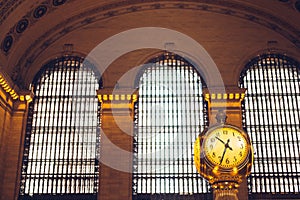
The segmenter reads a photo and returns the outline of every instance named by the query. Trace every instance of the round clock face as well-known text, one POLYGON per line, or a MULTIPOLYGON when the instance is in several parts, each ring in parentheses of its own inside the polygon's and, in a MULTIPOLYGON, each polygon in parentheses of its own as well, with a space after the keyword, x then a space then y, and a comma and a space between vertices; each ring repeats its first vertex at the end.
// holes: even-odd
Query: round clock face
POLYGON ((248 149, 248 145, 247 140, 244 135, 240 130, 234 128, 223 126, 225 127, 219 127, 208 132, 203 142, 203 148, 206 159, 214 165, 220 166, 220 167, 228 169, 242 165, 247 158, 249 152, 248 149))

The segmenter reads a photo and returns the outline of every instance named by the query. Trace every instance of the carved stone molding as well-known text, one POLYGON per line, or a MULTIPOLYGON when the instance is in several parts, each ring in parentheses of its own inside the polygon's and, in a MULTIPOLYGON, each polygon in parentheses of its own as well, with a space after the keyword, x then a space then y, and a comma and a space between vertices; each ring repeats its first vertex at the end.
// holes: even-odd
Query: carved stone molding
POLYGON ((53 43, 69 33, 79 29, 89 24, 109 18, 135 12, 140 12, 159 9, 177 9, 200 10, 206 12, 216 13, 241 18, 266 27, 278 33, 287 39, 297 47, 300 48, 300 38, 299 40, 300 31, 289 23, 274 15, 242 3, 226 0, 217 0, 213 1, 203 0, 192 0, 182 1, 164 0, 160 1, 150 0, 133 0, 129 1, 121 1, 109 4, 101 5, 88 9, 81 13, 66 19, 67 20, 62 21, 55 26, 50 28, 42 35, 35 40, 24 52, 14 70, 16 72, 23 72, 16 77, 12 77, 21 88, 24 83, 22 77, 27 70, 27 69, 36 58, 53 43))

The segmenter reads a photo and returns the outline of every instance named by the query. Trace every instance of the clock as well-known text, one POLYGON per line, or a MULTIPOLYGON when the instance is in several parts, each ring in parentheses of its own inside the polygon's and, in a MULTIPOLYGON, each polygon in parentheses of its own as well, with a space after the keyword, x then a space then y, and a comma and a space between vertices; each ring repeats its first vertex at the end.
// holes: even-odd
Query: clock
POLYGON ((251 151, 251 145, 247 135, 244 131, 234 126, 223 124, 218 126, 210 128, 203 137, 202 146, 202 153, 204 158, 211 167, 217 166, 221 169, 228 170, 232 170, 234 167, 239 169, 243 167, 248 163, 249 159, 249 155, 251 151))

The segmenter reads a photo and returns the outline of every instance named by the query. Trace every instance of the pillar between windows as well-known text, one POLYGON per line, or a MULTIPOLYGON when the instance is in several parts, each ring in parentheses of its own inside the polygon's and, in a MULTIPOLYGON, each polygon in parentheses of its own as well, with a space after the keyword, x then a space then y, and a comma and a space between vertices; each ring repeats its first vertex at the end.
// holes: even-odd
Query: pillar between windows
POLYGON ((33 95, 31 91, 27 91, 13 90, 7 83, 3 85, 3 78, 0 74, 0 83, 2 87, 0 89, 0 105, 1 103, 0 112, 1 127, 0 138, 0 182, 0 192, 2 197, 6 199, 17 199, 19 193, 21 160, 23 149, 19 147, 23 147, 24 136, 26 124, 28 108, 28 105, 32 100, 33 95))
POLYGON ((97 95, 98 99, 101 104, 101 119, 100 154, 100 174, 98 199, 105 200, 133 199, 132 198, 132 140, 134 124, 133 122, 134 110, 134 105, 137 100, 137 90, 126 88, 119 89, 109 88, 97 90, 97 95))
MULTIPOLYGON (((242 128, 242 114, 241 103, 245 96, 246 89, 237 87, 228 87, 226 88, 212 88, 205 88, 203 91, 203 95, 205 99, 208 103, 208 112, 210 125, 217 124, 216 115, 221 109, 225 112, 227 117, 226 123, 242 128)), ((238 199, 243 200, 248 200, 248 193, 247 182, 246 178, 244 178, 238 189, 238 199)), ((221 200, 226 199, 230 200, 235 198, 225 195, 223 196, 214 197, 214 199, 221 200)))
POLYGON ((214 88, 209 90, 206 87, 203 91, 203 94, 205 99, 208 103, 209 119, 209 121, 211 125, 216 123, 216 121, 215 117, 219 110, 223 110, 226 113, 227 117, 227 123, 240 127, 242 127, 242 118, 241 103, 243 100, 245 96, 246 89, 242 88, 234 87, 228 87, 230 88, 225 88, 225 91, 218 88, 214 88))

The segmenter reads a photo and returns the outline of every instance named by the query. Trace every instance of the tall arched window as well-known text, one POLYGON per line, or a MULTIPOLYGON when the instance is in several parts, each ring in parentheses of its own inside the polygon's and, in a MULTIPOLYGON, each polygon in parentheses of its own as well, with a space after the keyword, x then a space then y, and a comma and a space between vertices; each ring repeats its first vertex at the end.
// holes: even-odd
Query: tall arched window
POLYGON ((253 59, 246 66, 241 75, 240 86, 247 89, 247 91, 243 106, 243 125, 252 139, 254 150, 254 163, 252 173, 249 179, 249 184, 250 194, 254 199, 265 198, 273 198, 275 199, 291 197, 300 197, 299 193, 300 189, 300 123, 300 67, 299 63, 288 57, 276 54, 266 54, 253 59), (271 194, 276 195, 271 197, 271 194))
POLYGON ((133 199, 165 199, 182 199, 195 198, 197 195, 203 198, 211 198, 209 184, 199 176, 193 163, 193 144, 197 136, 204 128, 207 124, 206 108, 202 96, 202 88, 204 84, 199 74, 193 66, 184 59, 176 55, 166 53, 162 56, 156 58, 150 61, 145 67, 138 79, 139 95, 135 116, 134 154, 133 167, 133 199))
POLYGON ((96 91, 101 85, 100 77, 94 70, 92 64, 78 57, 65 57, 51 61, 45 65, 37 75, 33 83, 34 98, 29 107, 29 111, 26 130, 24 146, 23 162, 21 172, 21 181, 19 199, 84 199, 88 197, 95 200, 98 189, 98 178, 99 174, 98 165, 99 125, 99 105, 96 96, 96 91))

